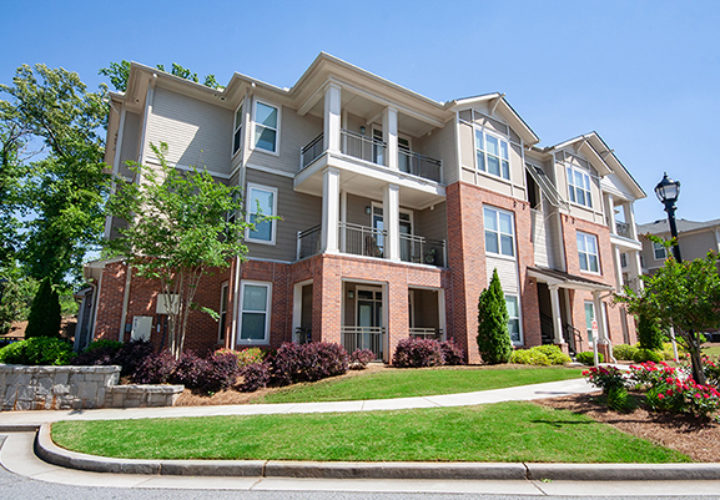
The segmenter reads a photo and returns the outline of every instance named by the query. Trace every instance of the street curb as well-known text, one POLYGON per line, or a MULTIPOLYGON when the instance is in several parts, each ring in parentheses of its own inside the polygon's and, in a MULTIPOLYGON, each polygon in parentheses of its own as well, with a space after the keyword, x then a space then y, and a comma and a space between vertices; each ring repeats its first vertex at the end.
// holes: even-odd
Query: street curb
POLYGON ((34 432, 38 431, 41 426, 38 424, 12 424, 4 425, 0 424, 0 433, 25 432, 34 432))
POLYGON ((135 474, 203 476, 283 477, 341 479, 423 479, 446 480, 568 480, 582 481, 685 480, 720 480, 720 463, 666 464, 569 464, 464 462, 460 463, 426 462, 340 462, 233 460, 150 460, 109 458, 70 451, 56 445, 51 438, 50 425, 46 424, 40 427, 35 440, 35 453, 46 462, 63 467, 87 471, 135 474))

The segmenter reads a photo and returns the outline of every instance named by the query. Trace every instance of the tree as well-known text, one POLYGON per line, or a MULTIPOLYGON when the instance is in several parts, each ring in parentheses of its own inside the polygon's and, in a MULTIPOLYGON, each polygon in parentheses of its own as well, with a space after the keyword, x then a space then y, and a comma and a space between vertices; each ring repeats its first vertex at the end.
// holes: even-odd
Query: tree
POLYGON ((0 335, 8 334, 13 322, 27 319, 31 304, 38 288, 37 283, 35 280, 23 274, 22 270, 20 269, 11 262, 10 264, 0 270, 0 335))
POLYGON ((215 182, 207 172, 194 169, 184 175, 167 164, 165 158, 167 146, 161 143, 160 149, 152 144, 152 149, 160 161, 159 171, 147 166, 135 165, 131 168, 140 182, 127 182, 119 178, 117 191, 108 202, 109 213, 121 221, 117 237, 107 242, 107 255, 112 256, 123 256, 139 277, 159 280, 161 292, 173 297, 169 308, 168 327, 171 353, 177 357, 182 353, 187 330, 189 313, 193 309, 199 309, 217 318, 217 313, 207 308, 199 308, 193 301, 200 279, 218 268, 226 268, 235 256, 244 259, 248 248, 242 243, 246 227, 252 227, 242 216, 228 217, 228 214, 236 214, 241 210, 240 187, 231 187, 215 182))
POLYGON ((651 318, 658 318, 665 327, 672 327, 684 340, 692 361, 692 374, 695 381, 705 385, 705 377, 701 364, 699 332, 715 329, 720 325, 720 277, 717 269, 718 255, 710 251, 706 257, 679 263, 671 256, 665 261, 664 265, 651 276, 640 276, 645 285, 643 292, 638 293, 626 287, 624 295, 617 295, 615 301, 626 303, 630 312, 639 316, 646 315, 651 318))
POLYGON ((38 337, 58 337, 61 324, 61 311, 58 294, 49 278, 46 278, 41 281, 38 291, 35 296, 32 303, 28 320, 28 325, 25 332, 25 338, 38 337))
MULTIPOLYGON (((26 214, 22 225, 23 245, 16 254, 27 274, 39 280, 48 280, 55 292, 67 286, 67 281, 78 277, 86 253, 96 247, 102 234, 104 220, 103 205, 108 186, 104 162, 104 128, 107 118, 106 89, 104 85, 96 92, 89 92, 77 74, 61 68, 53 69, 39 63, 33 67, 23 65, 17 69, 12 85, 0 85, 0 92, 9 98, 0 102, 0 114, 3 130, 21 134, 26 144, 39 144, 42 149, 23 158, 18 157, 18 138, 10 146, 8 159, 21 173, 19 187, 9 210, 26 214)), ((47 295, 50 301, 58 301, 56 293, 47 295)), ((30 324, 37 318, 31 315, 30 324)))
POLYGON ((641 348, 653 350, 658 350, 663 348, 663 341, 664 335, 659 321, 654 317, 648 316, 648 314, 644 312, 640 312, 637 317, 637 326, 638 340, 641 348))
MULTIPOLYGON (((117 91, 123 92, 127 90, 127 83, 130 71, 130 61, 123 60, 120 62, 111 62, 109 67, 103 68, 99 70, 99 74, 108 77, 110 82, 117 91)), ((172 63, 172 68, 169 73, 175 76, 199 83, 198 75, 190 70, 176 63, 172 63)), ((220 84, 217 81, 214 74, 207 74, 202 84, 208 87, 216 89, 221 88, 220 84)), ((155 67, 162 71, 167 72, 164 65, 159 64, 155 67)))
POLYGON ((509 361, 512 350, 512 345, 508 328, 509 317, 504 296, 496 268, 494 269, 492 278, 489 287, 482 292, 479 299, 478 314, 478 333, 477 340, 479 351, 484 362, 491 364, 505 363, 509 361))

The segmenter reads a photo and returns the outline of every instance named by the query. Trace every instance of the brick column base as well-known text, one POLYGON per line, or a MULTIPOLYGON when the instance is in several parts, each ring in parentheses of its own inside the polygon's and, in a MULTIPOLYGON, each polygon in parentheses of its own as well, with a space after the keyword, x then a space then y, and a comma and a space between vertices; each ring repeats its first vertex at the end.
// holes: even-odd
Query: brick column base
POLYGON ((568 343, 562 342, 564 343, 557 343, 553 345, 555 345, 560 348, 560 349, 564 354, 569 355, 569 348, 568 343))

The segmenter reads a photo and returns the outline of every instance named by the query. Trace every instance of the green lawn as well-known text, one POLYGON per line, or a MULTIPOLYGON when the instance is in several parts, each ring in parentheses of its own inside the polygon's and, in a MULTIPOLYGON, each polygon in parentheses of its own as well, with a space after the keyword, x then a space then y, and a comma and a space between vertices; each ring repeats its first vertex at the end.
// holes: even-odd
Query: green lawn
POLYGON ((702 348, 702 352, 707 355, 713 357, 720 356, 720 346, 715 346, 702 348))
POLYGON ((560 367, 547 367, 545 368, 488 369, 416 369, 390 370, 333 380, 328 380, 307 384, 301 384, 268 394, 253 401, 255 403, 272 403, 382 399, 469 392, 577 378, 581 377, 582 369, 572 369, 560 367))
POLYGON ((80 452, 115 457, 155 459, 264 459, 352 461, 434 461, 633 462, 656 463, 690 461, 687 457, 569 411, 549 409, 532 403, 510 402, 482 406, 353 413, 240 416, 102 421, 64 421, 52 425, 52 437, 58 445, 80 452))

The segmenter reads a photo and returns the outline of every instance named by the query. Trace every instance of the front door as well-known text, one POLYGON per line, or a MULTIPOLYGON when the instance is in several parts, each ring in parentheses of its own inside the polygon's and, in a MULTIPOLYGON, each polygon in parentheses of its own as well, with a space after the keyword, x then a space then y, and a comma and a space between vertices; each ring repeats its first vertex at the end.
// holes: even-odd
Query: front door
POLYGON ((367 289, 357 289, 357 323, 359 334, 357 349, 369 349, 375 353, 378 359, 382 359, 383 355, 382 346, 383 346, 382 323, 382 293, 381 289, 367 289))

